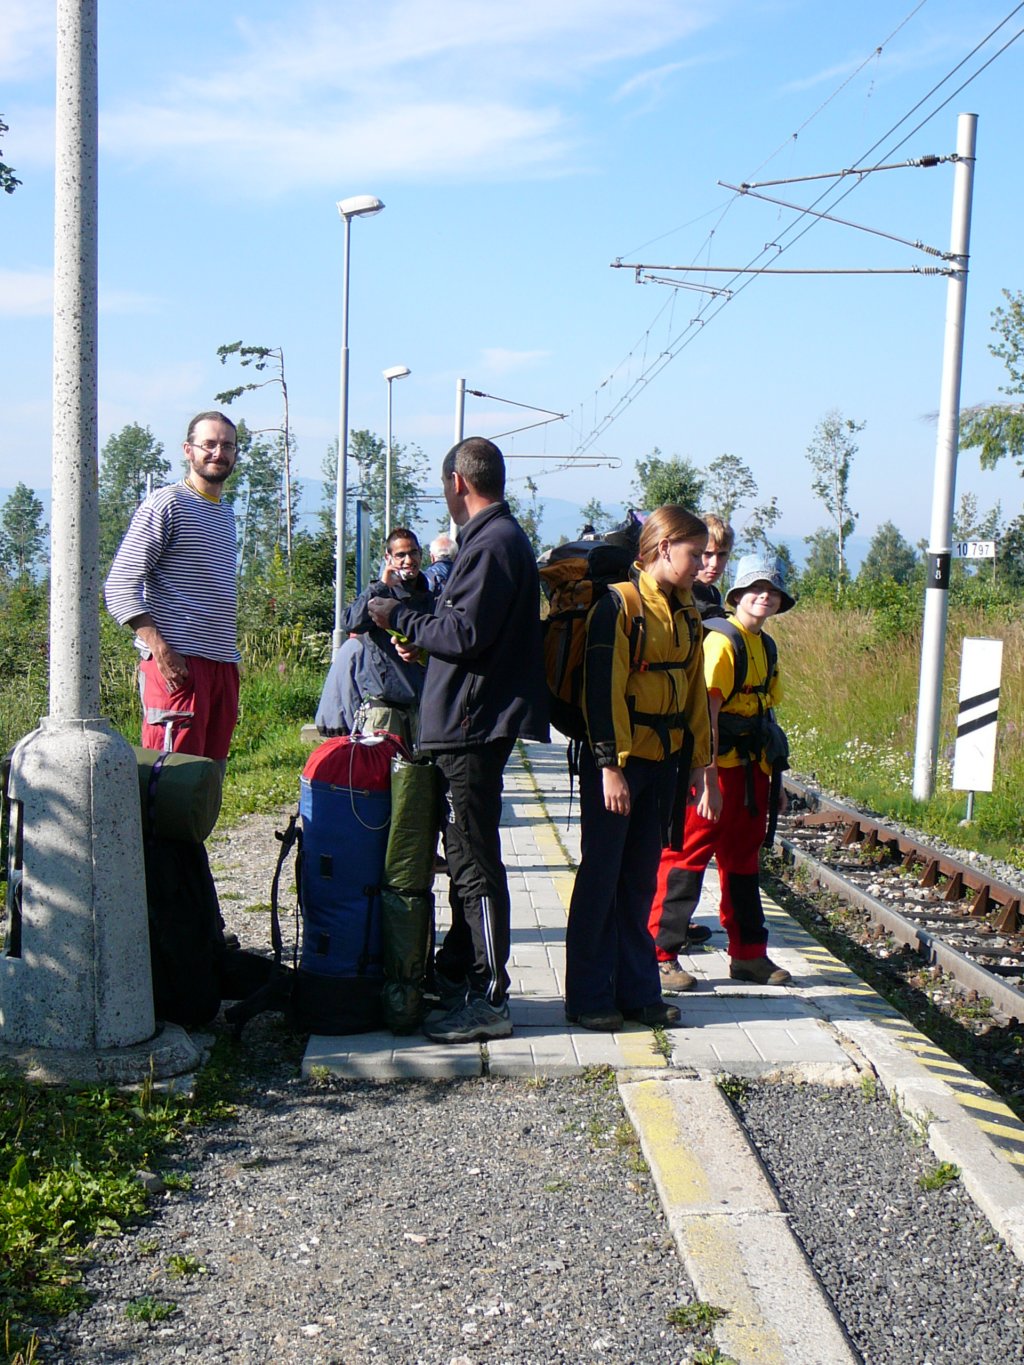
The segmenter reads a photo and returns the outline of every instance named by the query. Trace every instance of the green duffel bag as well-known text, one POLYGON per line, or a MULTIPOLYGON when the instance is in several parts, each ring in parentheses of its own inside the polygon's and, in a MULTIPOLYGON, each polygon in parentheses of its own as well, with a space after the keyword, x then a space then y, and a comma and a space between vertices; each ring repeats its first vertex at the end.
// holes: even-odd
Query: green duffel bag
POLYGON ((396 1033, 409 1032, 419 1024, 422 1013, 424 974, 433 928, 433 882, 439 818, 438 770, 431 760, 408 761, 397 756, 391 763, 391 816, 382 893, 382 933, 385 981, 382 993, 386 1023, 396 1033))
POLYGON ((137 759, 143 830, 144 835, 192 843, 203 843, 213 830, 219 814, 222 797, 221 767, 211 759, 188 754, 156 751, 133 746, 137 759))

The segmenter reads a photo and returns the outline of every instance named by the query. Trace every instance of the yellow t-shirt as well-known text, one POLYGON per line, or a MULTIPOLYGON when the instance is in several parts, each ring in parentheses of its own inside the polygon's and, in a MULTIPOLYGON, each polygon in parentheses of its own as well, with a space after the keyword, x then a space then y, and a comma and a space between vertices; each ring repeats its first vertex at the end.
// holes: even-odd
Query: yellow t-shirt
MULTIPOLYGON (((774 708, 783 697, 778 668, 770 682, 767 695, 762 697, 754 688, 763 687, 768 669, 766 650, 760 634, 745 629, 733 618, 729 619, 742 636, 747 652, 747 670, 744 685, 722 708, 724 712, 743 717, 757 716, 760 709, 774 708)), ((735 657, 732 644, 724 633, 712 630, 707 632, 704 639, 704 668, 708 692, 717 691, 725 698, 732 692, 735 678, 735 657)), ((742 761, 735 750, 719 756, 718 763, 722 768, 736 766, 742 761)), ((770 772, 770 766, 761 758, 761 765, 765 772, 770 772)))

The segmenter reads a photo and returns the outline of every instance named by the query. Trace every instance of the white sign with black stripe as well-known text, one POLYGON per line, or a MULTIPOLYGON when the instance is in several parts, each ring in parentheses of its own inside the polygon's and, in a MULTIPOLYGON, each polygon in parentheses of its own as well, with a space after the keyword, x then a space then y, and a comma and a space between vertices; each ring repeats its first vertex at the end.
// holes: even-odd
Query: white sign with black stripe
POLYGON ((952 783, 953 790, 992 791, 1003 644, 1001 640, 968 638, 963 641, 956 742, 955 746, 952 783))

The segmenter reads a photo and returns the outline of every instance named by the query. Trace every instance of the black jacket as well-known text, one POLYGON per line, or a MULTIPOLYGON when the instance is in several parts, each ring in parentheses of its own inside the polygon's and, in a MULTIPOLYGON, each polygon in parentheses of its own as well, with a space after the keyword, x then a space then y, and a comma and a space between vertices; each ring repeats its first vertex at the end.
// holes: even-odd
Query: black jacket
POLYGON ((460 529, 458 553, 431 616, 402 603, 394 613, 390 624, 430 654, 420 709, 420 749, 450 749, 518 736, 548 742, 547 698, 541 647, 539 575, 530 543, 504 501, 486 507, 460 529))
POLYGON ((375 700, 398 706, 407 706, 419 702, 425 676, 425 665, 419 662, 405 663, 397 653, 390 633, 372 622, 366 606, 372 597, 392 597, 421 611, 433 611, 434 594, 422 573, 412 583, 390 586, 381 581, 374 582, 348 608, 345 619, 345 629, 352 634, 366 634, 365 647, 357 673, 359 693, 364 700, 375 700))

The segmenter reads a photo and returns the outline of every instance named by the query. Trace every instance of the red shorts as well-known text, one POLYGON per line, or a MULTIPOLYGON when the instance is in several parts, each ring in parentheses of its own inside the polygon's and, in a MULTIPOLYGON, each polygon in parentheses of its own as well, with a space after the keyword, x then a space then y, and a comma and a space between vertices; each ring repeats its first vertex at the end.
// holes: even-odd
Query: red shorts
POLYGON ((197 656, 188 656, 189 679, 184 689, 171 693, 153 658, 140 661, 139 682, 143 711, 141 746, 162 751, 166 746, 166 720, 160 718, 160 712, 192 713, 191 719, 172 723, 170 748, 174 751, 221 760, 226 760, 238 713, 239 677, 237 664, 210 660, 197 656))

